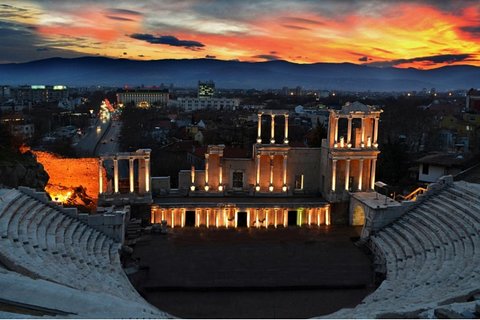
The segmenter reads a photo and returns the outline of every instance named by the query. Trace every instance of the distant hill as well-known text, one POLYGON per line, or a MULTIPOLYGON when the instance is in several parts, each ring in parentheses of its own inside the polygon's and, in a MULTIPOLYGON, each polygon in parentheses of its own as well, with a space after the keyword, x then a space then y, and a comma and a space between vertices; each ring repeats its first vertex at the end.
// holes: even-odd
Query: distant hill
POLYGON ((214 80, 219 88, 255 88, 260 89, 302 86, 308 88, 332 90, 373 91, 396 91, 417 90, 434 87, 438 90, 467 89, 473 87, 480 87, 480 67, 463 65, 442 67, 437 69, 427 70, 373 67, 348 63, 330 63, 298 64, 284 61, 250 62, 227 61, 210 59, 160 60, 140 61, 124 59, 115 59, 100 57, 82 57, 73 59, 55 58, 15 64, 0 64, 0 84, 18 85, 25 84, 63 84, 71 86, 87 86, 94 85, 117 86, 155 85, 172 83, 176 86, 195 87, 198 80, 214 80))

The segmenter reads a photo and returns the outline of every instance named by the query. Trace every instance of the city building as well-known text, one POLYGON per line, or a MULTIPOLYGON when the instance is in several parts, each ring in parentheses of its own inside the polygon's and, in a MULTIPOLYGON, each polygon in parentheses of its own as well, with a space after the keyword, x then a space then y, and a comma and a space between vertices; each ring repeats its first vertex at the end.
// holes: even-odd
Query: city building
POLYGON ((206 82, 199 81, 198 84, 198 98, 212 98, 215 94, 215 83, 212 81, 204 81, 206 82))
POLYGON ((35 125, 28 120, 22 115, 18 113, 15 113, 2 116, 0 120, 2 124, 6 127, 13 136, 23 139, 27 139, 32 138, 35 132, 35 125))
POLYGON ((136 106, 140 108, 161 107, 167 106, 169 99, 169 93, 168 89, 148 88, 137 88, 135 89, 123 89, 118 91, 116 95, 118 104, 127 104, 132 103, 136 106))
POLYGON ((240 104, 240 100, 235 98, 209 98, 205 97, 199 98, 192 98, 186 97, 188 98, 177 98, 177 106, 182 109, 186 111, 193 111, 205 109, 226 110, 236 110, 240 104))
POLYGON ((374 187, 376 160, 379 153, 377 141, 378 131, 378 122, 381 110, 357 102, 345 105, 341 110, 330 110, 329 133, 321 148, 292 147, 288 140, 289 114, 286 110, 265 110, 258 113, 258 133, 251 157, 240 157, 236 155, 229 155, 228 149, 223 145, 209 145, 205 154, 204 167, 179 171, 178 189, 171 189, 167 179, 158 180, 156 186, 162 190, 152 190, 156 194, 164 194, 154 198, 151 210, 151 223, 159 223, 164 220, 172 227, 195 226, 218 227, 272 227, 298 225, 328 225, 332 223, 349 221, 347 206, 337 206, 336 203, 348 203, 350 192, 372 191, 374 187), (275 127, 282 122, 284 130, 282 137, 275 136, 275 127), (266 130, 262 129, 264 119, 269 126, 266 130), (332 206, 340 208, 332 212, 332 206))
POLYGON ((25 103, 26 102, 38 103, 53 102, 57 102, 68 98, 69 94, 69 90, 67 86, 61 85, 27 85, 14 88, 10 88, 13 93, 13 96, 16 101, 25 103))
POLYGON ((466 99, 466 110, 470 112, 475 112, 480 113, 480 90, 471 89, 467 92, 466 99))

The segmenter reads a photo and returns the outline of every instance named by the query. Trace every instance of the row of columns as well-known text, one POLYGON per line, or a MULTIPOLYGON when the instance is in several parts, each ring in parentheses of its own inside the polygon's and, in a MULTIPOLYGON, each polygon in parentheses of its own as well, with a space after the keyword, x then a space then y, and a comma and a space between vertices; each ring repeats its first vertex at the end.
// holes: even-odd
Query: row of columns
MULTIPOLYGON (((339 141, 338 136, 338 125, 340 117, 335 117, 334 139, 335 146, 341 145, 339 146, 344 148, 345 144, 349 149, 352 145, 351 143, 352 129, 352 124, 353 118, 351 117, 346 118, 348 122, 347 129, 347 137, 346 141, 339 141)), ((361 147, 363 148, 366 146, 370 148, 372 144, 371 137, 368 137, 366 142, 365 139, 365 120, 366 120, 363 116, 361 119, 361 147)), ((379 118, 373 118, 374 122, 373 129, 373 146, 376 147, 378 146, 378 134, 379 118)))
MULTIPOLYGON (((258 113, 258 118, 257 139, 257 143, 261 144, 262 142, 261 134, 262 122, 262 117, 263 113, 258 113)), ((271 135, 270 142, 271 144, 275 144, 275 114, 270 114, 271 120, 271 135)), ((287 114, 283 114, 285 120, 284 139, 283 143, 286 144, 290 143, 289 142, 288 137, 288 121, 289 115, 287 114)))
MULTIPOLYGON (((113 160, 113 183, 114 193, 119 193, 119 172, 118 163, 119 159, 115 157, 111 160, 113 160)), ((137 158, 139 160, 141 159, 145 161, 145 172, 144 176, 145 182, 145 192, 150 192, 150 157, 137 158)), ((136 157, 129 157, 129 189, 130 193, 134 193, 134 161, 136 157)), ((103 163, 105 159, 100 157, 98 165, 99 171, 98 170, 99 188, 99 195, 105 192, 103 181, 103 163)))
MULTIPOLYGON (((255 166, 256 164, 256 184, 255 189, 258 193, 260 190, 260 177, 261 173, 260 169, 261 165, 261 154, 257 154, 256 159, 255 166)), ((287 154, 283 154, 283 182, 282 191, 285 192, 288 190, 287 185, 287 158, 288 158, 287 154)), ((274 155, 269 156, 270 160, 270 164, 269 187, 269 191, 272 192, 274 191, 273 180, 274 182, 273 168, 274 170, 274 155)))
MULTIPOLYGON (((209 158, 210 154, 206 153, 205 156, 205 180, 204 188, 205 192, 210 190, 209 181, 209 158)), ((223 191, 223 165, 221 158, 222 159, 220 156, 219 173, 219 180, 218 191, 223 191)), ((192 166, 191 173, 191 191, 195 191, 195 170, 194 166, 192 166)))
MULTIPOLYGON (((376 163, 377 159, 372 157, 371 161, 370 180, 370 189, 374 189, 376 169, 376 163)), ((336 191, 336 183, 337 159, 332 159, 332 174, 331 191, 336 191)), ((350 187, 349 183, 350 181, 350 159, 346 159, 345 176, 345 190, 349 191, 350 187)), ((363 183, 363 163, 364 159, 358 159, 359 163, 359 168, 358 181, 357 190, 361 191, 363 183)))
MULTIPOLYGON (((198 208, 193 210, 195 211, 195 221, 194 226, 198 227, 204 224, 207 228, 212 227, 238 227, 238 208, 198 208)), ((247 213, 247 227, 257 227, 255 228, 274 226, 274 227, 281 226, 285 227, 288 226, 288 208, 251 208, 244 211, 247 213)), ((186 208, 174 208, 170 209, 158 208, 152 208, 151 215, 151 223, 161 223, 161 221, 167 221, 167 225, 171 227, 185 227, 186 208)), ((300 225, 330 225, 331 220, 329 207, 320 207, 316 208, 305 208, 305 219, 302 215, 300 225)), ((297 215, 302 213, 297 211, 297 215)))

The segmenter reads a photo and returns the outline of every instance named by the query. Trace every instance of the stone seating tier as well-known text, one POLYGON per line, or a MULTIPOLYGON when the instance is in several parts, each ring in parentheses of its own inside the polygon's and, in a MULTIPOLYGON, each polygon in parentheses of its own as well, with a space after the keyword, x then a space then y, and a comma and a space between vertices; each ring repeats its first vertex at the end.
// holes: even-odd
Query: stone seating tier
POLYGON ((385 261, 386 278, 376 290, 353 309, 343 309, 327 316, 338 318, 370 318, 410 314, 424 310, 434 310, 440 305, 451 300, 471 297, 480 290, 480 186, 463 182, 456 182, 452 185, 440 190, 436 194, 427 196, 419 205, 414 206, 401 217, 369 238, 375 253, 382 256, 375 260, 385 261))
POLYGON ((52 206, 47 205, 36 198, 15 190, 8 192, 2 193, 0 204, 0 227, 1 237, 0 261, 11 269, 34 278, 39 278, 54 282, 77 289, 99 292, 107 292, 120 298, 145 303, 130 283, 121 267, 119 256, 120 245, 104 234, 88 226, 74 217, 52 206))

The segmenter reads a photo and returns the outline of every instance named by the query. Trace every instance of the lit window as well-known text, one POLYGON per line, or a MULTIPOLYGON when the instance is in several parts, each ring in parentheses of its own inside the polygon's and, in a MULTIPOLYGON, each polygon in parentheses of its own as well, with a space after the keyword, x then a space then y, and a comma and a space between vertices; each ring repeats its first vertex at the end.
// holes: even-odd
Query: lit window
POLYGON ((303 188, 304 176, 303 174, 299 175, 296 175, 295 178, 295 189, 300 190, 304 189, 303 188))

